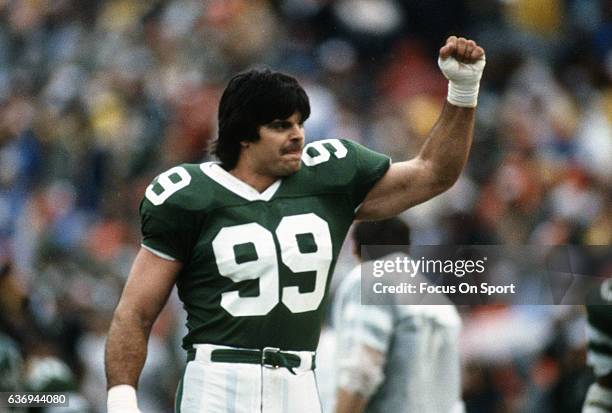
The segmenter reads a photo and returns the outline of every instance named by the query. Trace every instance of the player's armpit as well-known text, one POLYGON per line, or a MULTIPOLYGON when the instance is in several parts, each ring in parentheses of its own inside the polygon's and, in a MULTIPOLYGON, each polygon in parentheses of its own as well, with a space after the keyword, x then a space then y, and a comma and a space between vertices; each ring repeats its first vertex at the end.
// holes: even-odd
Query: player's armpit
POLYGON ((475 109, 456 106, 446 103, 438 120, 430 132, 417 157, 409 161, 393 164, 386 173, 367 195, 361 207, 356 214, 356 219, 367 220, 384 219, 398 214, 411 207, 427 200, 451 187, 458 178, 466 162, 471 144, 475 118, 475 109))

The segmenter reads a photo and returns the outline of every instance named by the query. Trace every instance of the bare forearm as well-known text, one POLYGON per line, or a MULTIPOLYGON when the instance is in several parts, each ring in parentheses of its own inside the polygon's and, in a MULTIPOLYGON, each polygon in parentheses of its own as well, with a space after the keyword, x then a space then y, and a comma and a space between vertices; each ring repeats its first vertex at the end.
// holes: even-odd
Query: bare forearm
POLYGON ((467 160, 472 141, 479 85, 485 64, 484 50, 471 40, 450 36, 440 51, 439 67, 449 82, 447 101, 438 120, 432 129, 418 156, 407 161, 394 163, 370 191, 357 211, 356 220, 371 220, 384 219, 398 214, 413 206, 426 201, 450 188, 457 180, 467 160))
POLYGON ((136 388, 140 374, 144 365, 147 353, 147 343, 150 330, 150 326, 145 325, 136 315, 128 312, 124 312, 115 314, 110 328, 106 345, 105 356, 105 363, 107 383, 107 388, 122 384, 127 384, 136 388))
POLYGON ((431 131, 418 157, 432 165, 434 177, 443 185, 449 187, 457 180, 467 160, 472 141, 475 119, 475 108, 465 108, 452 105, 447 102, 438 120, 431 131))
POLYGON ((335 413, 359 413, 363 412, 367 403, 367 399, 360 395, 356 393, 348 391, 344 389, 339 389, 337 392, 335 413))

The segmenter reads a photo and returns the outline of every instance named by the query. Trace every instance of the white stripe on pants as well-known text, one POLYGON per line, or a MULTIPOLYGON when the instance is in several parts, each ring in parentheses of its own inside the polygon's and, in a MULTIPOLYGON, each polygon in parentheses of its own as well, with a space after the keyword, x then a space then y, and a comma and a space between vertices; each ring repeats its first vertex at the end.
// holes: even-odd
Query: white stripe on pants
POLYGON ((183 388, 180 409, 181 413, 321 413, 321 409, 313 371, 310 368, 311 352, 292 353, 302 355, 302 362, 299 368, 294 368, 296 375, 291 374, 286 368, 271 368, 255 364, 211 362, 210 357, 211 350, 230 347, 207 345, 197 345, 196 359, 188 362, 183 379, 183 388))

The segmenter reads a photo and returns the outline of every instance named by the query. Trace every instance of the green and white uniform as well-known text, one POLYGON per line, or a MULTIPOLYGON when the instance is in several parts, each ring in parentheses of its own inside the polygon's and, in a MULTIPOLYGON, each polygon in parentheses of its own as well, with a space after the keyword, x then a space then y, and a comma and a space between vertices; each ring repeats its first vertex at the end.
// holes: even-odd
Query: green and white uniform
POLYGON ((587 363, 593 367, 596 376, 600 377, 612 374, 612 278, 602 283, 600 287, 594 290, 589 293, 589 305, 586 305, 588 324, 587 328, 588 346, 587 363))
MULTIPOLYGON (((597 378, 612 375, 612 279, 606 279, 598 289, 590 291, 588 298, 589 305, 586 305, 588 322, 587 331, 588 344, 587 359, 587 364, 591 366, 597 378)), ((589 388, 583 408, 583 413, 612 413, 612 389, 593 383, 589 388)))
POLYGON ((317 345, 329 283, 339 251, 358 207, 374 184, 384 175, 390 164, 389 158, 350 141, 333 139, 311 143, 304 148, 301 170, 292 175, 278 180, 261 194, 214 163, 177 166, 158 176, 148 188, 141 206, 143 246, 162 257, 179 260, 184 264, 177 282, 178 292, 187 312, 188 335, 183 339, 186 350, 200 343, 255 349, 271 347, 294 351, 314 351, 317 345))

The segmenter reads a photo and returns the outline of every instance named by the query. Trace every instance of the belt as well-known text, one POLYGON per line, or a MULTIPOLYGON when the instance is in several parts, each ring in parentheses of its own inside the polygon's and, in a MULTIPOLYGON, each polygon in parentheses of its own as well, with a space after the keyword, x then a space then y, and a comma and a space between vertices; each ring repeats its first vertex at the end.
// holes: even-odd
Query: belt
MULTIPOLYGON (((286 352, 274 347, 267 347, 262 350, 254 349, 215 348, 211 350, 208 348, 210 356, 209 360, 212 362, 256 364, 271 368, 287 368, 292 374, 296 374, 293 368, 299 368, 302 364, 302 357, 291 352, 286 352)), ((202 347, 211 347, 210 345, 196 345, 202 348, 196 348, 188 350, 188 361, 196 360, 197 351, 206 350, 202 347)), ((309 369, 314 371, 315 367, 315 353, 306 352, 311 358, 309 369)), ((305 352, 298 352, 304 354, 305 352)))

